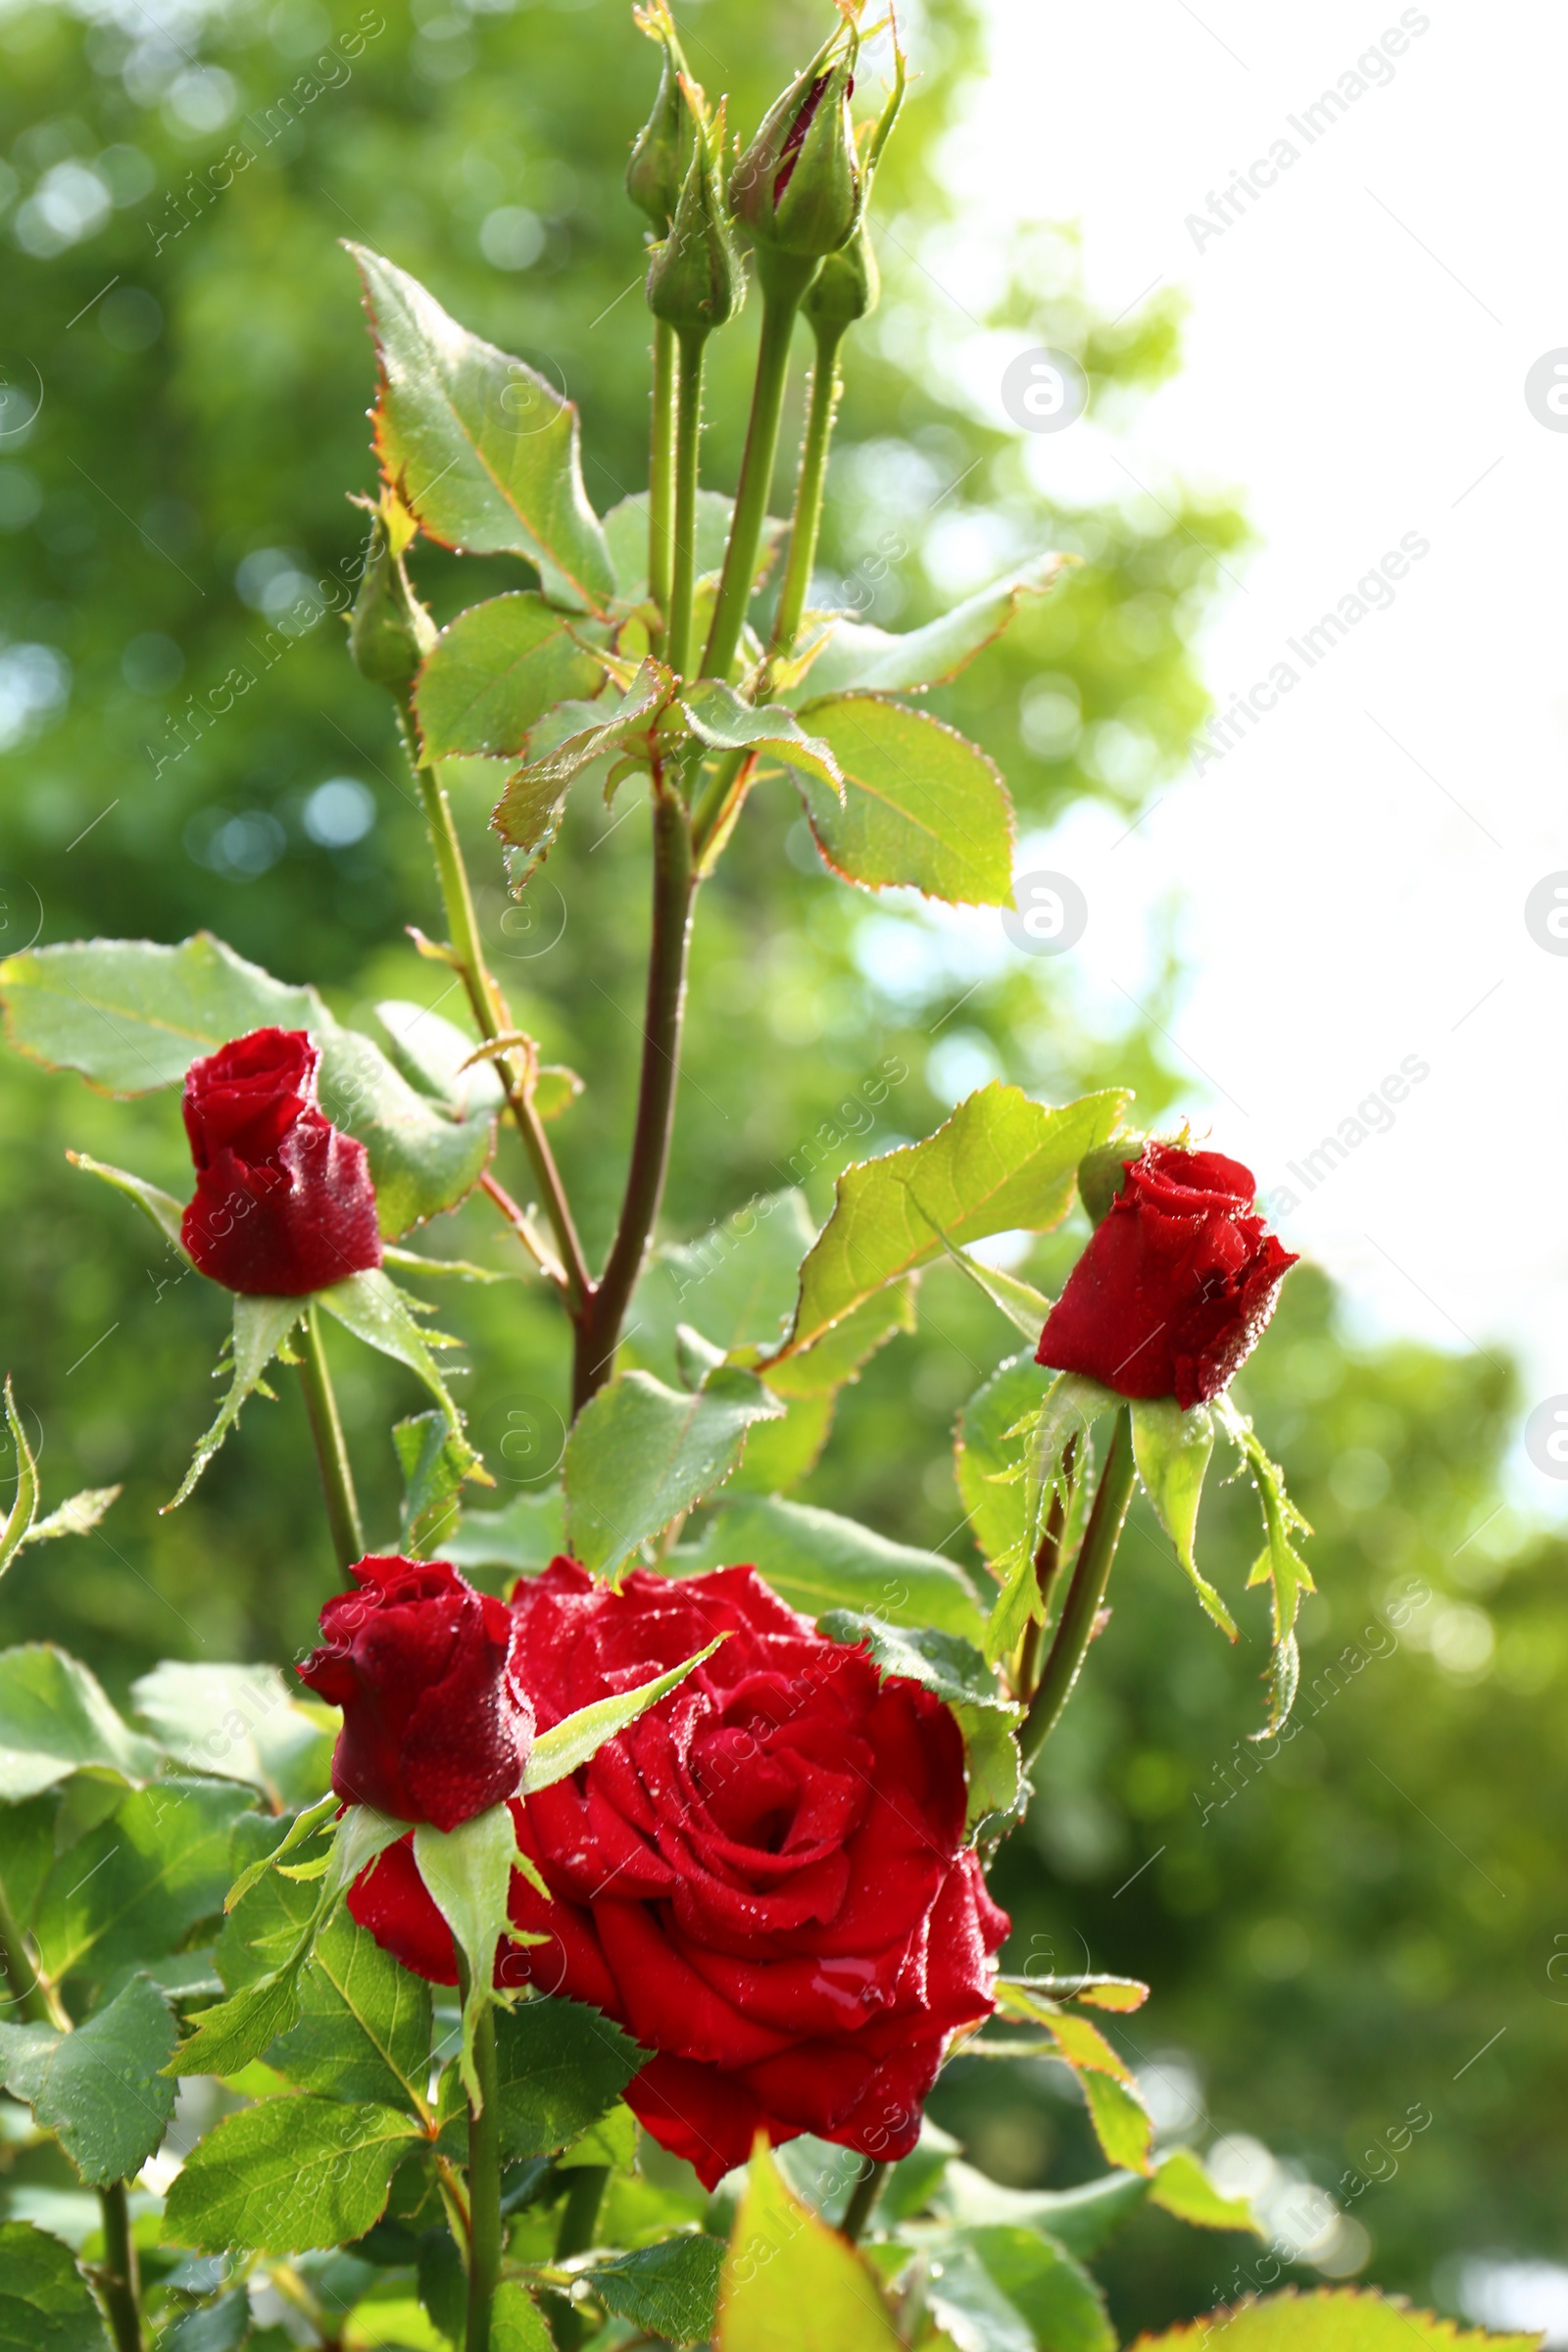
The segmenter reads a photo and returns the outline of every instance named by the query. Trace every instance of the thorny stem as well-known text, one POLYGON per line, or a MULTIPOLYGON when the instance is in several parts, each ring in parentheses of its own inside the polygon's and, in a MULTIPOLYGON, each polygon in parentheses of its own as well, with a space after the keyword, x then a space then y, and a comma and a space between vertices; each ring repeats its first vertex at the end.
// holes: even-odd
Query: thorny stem
POLYGON ((858 2243, 868 2224, 892 2166, 888 2160, 879 2160, 871 2163, 858 2180, 849 2199, 839 2232, 852 2244, 858 2243))
MULTIPOLYGON (((467 2293, 465 2352, 488 2352, 494 2297, 500 2275, 502 2240, 499 2107, 494 2009, 487 2001, 474 2026, 473 2060, 481 2096, 480 2107, 469 2106, 467 2184, 468 2198, 467 2293)), ((468 1994, 467 1968, 460 1955, 460 1992, 466 2007, 468 1994)))
POLYGON ((675 460, 672 578, 665 635, 665 662, 676 677, 684 678, 690 669, 695 563, 697 496, 704 357, 707 337, 702 333, 682 333, 679 338, 679 375, 675 460))
POLYGON ((573 1413, 609 1379, 623 1318, 642 1266, 661 1202, 667 1164, 675 1102, 689 938, 695 891, 690 824, 683 805, 657 777, 654 809, 653 914, 639 1096, 626 1186, 615 1237, 602 1275, 577 1329, 573 1378, 573 1413))
POLYGON ((666 321, 654 321, 649 513, 649 594, 666 627, 670 609, 674 548, 672 532, 675 490, 674 450, 676 377, 674 329, 666 321))
POLYGON ((789 656, 799 633, 816 555, 824 498, 827 459, 841 388, 839 354, 846 328, 836 324, 816 328, 816 351, 786 569, 772 634, 772 654, 789 656))
POLYGON ((354 1482, 321 1337, 318 1308, 313 1303, 304 1315, 299 1370, 319 1470, 331 1537, 339 1567, 345 1572, 365 1556, 365 1543, 354 1482))
MULTIPOLYGON (((105 2248, 104 2261, 97 2275, 118 2352, 142 2352, 138 2273, 135 2250, 130 2233, 124 2182, 115 2182, 98 2190, 105 2248)), ((30 1960, 24 1936, 0 1883, 0 1958, 14 2008, 24 2022, 71 2030, 73 2022, 51 1986, 47 1985, 30 1960)))
POLYGON ((1031 1618, 1019 1648, 1014 1683, 1016 1692, 1025 1702, 1033 1695, 1039 1677, 1040 1655, 1062 1564, 1061 1545, 1066 1514, 1063 1492, 1072 1481, 1077 1437, 1069 1439, 1062 1457, 1061 1482, 1052 1497, 1045 1530, 1035 1554, 1034 1571, 1040 1601, 1041 1617, 1031 1618))
MULTIPOLYGON (((405 737, 423 806, 439 877, 453 957, 482 1038, 492 1040, 509 1028, 484 959, 468 878, 448 798, 432 768, 417 763, 413 717, 405 712, 405 737)), ((560 1173, 526 1086, 518 1081, 510 1064, 498 1063, 507 1088, 508 1102, 538 1183, 565 1275, 567 1306, 574 1318, 580 1315, 591 1286, 560 1173)))
POLYGON ((487 1169, 480 1175, 479 1186, 493 1201, 544 1274, 564 1291, 565 1287, 564 1273, 532 1223, 531 1217, 512 1197, 487 1169))
POLYGON ((722 574, 701 674, 726 679, 738 651, 751 595, 775 463, 793 330, 799 306, 820 264, 760 250, 756 260, 763 296, 763 313, 748 432, 722 574))
POLYGON ((1106 1588, 1131 1494, 1135 1470, 1129 1406, 1123 1405, 1118 1411, 1088 1526, 1051 1650, 1018 1738, 1023 1763, 1028 1768, 1059 1719, 1083 1664, 1106 1588))

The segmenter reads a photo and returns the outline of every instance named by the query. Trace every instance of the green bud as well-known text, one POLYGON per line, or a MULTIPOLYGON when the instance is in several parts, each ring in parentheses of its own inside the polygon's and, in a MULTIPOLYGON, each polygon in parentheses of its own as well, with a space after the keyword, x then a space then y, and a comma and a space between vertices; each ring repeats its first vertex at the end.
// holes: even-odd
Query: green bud
POLYGON ((858 36, 850 31, 848 48, 835 58, 830 53, 841 37, 837 34, 775 104, 734 170, 729 196, 735 214, 757 243, 805 259, 826 257, 844 245, 858 223, 861 202, 861 175, 849 114, 858 36))
POLYGON ((694 152, 680 192, 669 235, 654 250, 645 290, 653 316, 684 334, 705 334, 730 320, 744 300, 745 278, 728 224, 716 162, 723 149, 723 109, 721 105, 710 134, 699 125, 694 152))
POLYGON ((660 84, 651 115, 633 143, 625 174, 625 189, 632 203, 647 216, 657 236, 665 235, 676 209, 681 185, 680 158, 685 105, 676 64, 667 41, 662 41, 660 84))
POLYGON ((400 555, 392 552, 385 514, 378 510, 372 529, 371 543, 349 623, 351 657, 362 675, 403 702, 408 698, 417 671, 439 634, 429 613, 413 593, 400 555))
POLYGON ((880 274, 863 217, 848 243, 825 260, 802 302, 803 315, 814 329, 841 332, 866 317, 876 308, 880 294, 880 274))

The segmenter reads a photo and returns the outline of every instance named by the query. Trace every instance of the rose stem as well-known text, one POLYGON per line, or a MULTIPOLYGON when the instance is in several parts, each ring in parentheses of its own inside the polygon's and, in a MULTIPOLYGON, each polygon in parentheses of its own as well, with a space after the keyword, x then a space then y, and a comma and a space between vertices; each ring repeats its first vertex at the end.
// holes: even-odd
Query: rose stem
POLYGON ((858 2180, 850 2197, 840 2228, 840 2232, 852 2245, 858 2241, 869 2222, 875 2206, 892 2167, 888 2160, 872 2161, 858 2180))
MULTIPOLYGON (((130 2232, 124 2183, 121 2180, 98 2189, 106 2258, 97 2276, 118 2352, 142 2352, 136 2254, 130 2232)), ((11 1991, 11 2004, 24 2022, 70 2031, 73 2022, 53 1988, 47 1985, 29 1960, 24 1939, 3 1887, 0 1884, 0 1957, 11 1991)))
POLYGON ((703 366, 707 337, 703 332, 679 334, 679 379, 675 456, 672 580, 666 613, 665 662, 677 677, 684 678, 690 669, 703 366))
POLYGON ((772 655, 788 657, 799 633, 816 555, 824 498, 827 458, 841 390, 839 353, 848 327, 836 322, 815 328, 816 355, 793 517, 788 561, 772 634, 772 655))
POLYGON ((1027 1769, 1060 1717, 1083 1663, 1106 1587, 1133 1487, 1134 1465, 1129 1406, 1120 1407, 1082 1545, 1051 1650, 1020 1733, 1020 1750, 1027 1769))
POLYGON ((365 1544, 353 1477, 324 1350, 317 1306, 308 1307, 303 1320, 300 1373, 322 1487, 331 1536, 339 1566, 345 1572, 365 1556, 365 1544))
POLYGON ((760 247, 757 254, 757 271, 763 295, 763 314, 748 431, 725 560, 702 669, 704 676, 727 678, 737 652, 750 600, 775 463, 794 325, 799 306, 820 264, 760 247))
MULTIPOLYGON (((1037 1688, 1041 1650, 1056 1585, 1061 1573, 1061 1542, 1066 1514, 1060 1487, 1053 1495, 1045 1531, 1035 1554, 1034 1569, 1042 1612, 1041 1618, 1031 1618, 1020 1645, 1014 1684, 1016 1692, 1026 1703, 1037 1688)), ((1062 1456, 1061 1487, 1071 1485, 1077 1440, 1070 1437, 1062 1456)))
MULTIPOLYGON (((493 2301, 500 2274, 502 2236, 498 2078, 493 2006, 487 2000, 474 2024, 473 2058, 482 2103, 477 2111, 470 2101, 468 2120, 468 2205, 467 2302, 465 2352, 488 2352, 493 2301)), ((466 2010, 469 1993, 469 1972, 462 1952, 458 1956, 460 1997, 466 2010)))
POLYGON ((589 2249, 595 2241, 601 2204, 610 2174, 609 2166, 587 2166, 573 2169, 557 2234, 555 2260, 560 2264, 589 2249))
POLYGON ((644 1260, 662 1199, 673 1123, 688 948, 695 890, 689 818, 679 797, 667 788, 656 764, 654 781, 652 926, 639 1095, 624 1197, 612 1248, 576 1331, 573 1375, 574 1414, 610 1376, 624 1315, 644 1260))
MULTIPOLYGON (((417 761, 413 708, 403 711, 405 742, 423 805, 443 899, 452 952, 482 1038, 490 1040, 501 1034, 504 1026, 493 982, 484 961, 468 877, 447 795, 432 768, 417 761)), ((540 1187, 565 1273, 567 1306, 574 1319, 580 1314, 591 1286, 560 1172, 527 1088, 516 1080, 508 1064, 499 1063, 510 1106, 540 1187)))
MULTIPOLYGON (((816 363, 791 529, 790 554, 772 639, 773 655, 788 652, 799 629, 816 551, 825 486, 826 460, 835 416, 839 388, 838 353, 846 328, 838 326, 818 330, 816 363)), ((693 831, 700 862, 728 815, 736 789, 755 761, 745 753, 732 753, 721 759, 697 806, 693 831)), ((766 474, 770 477, 776 452, 779 410, 775 409, 766 474)), ((781 340, 786 370, 793 316, 801 296, 797 294, 781 340)), ((749 559, 748 580, 755 572, 761 519, 749 559)), ((723 675, 712 660, 713 640, 710 636, 706 672, 723 675)), ((745 466, 751 464, 751 437, 749 433, 745 466)), ((760 699, 765 701, 771 686, 765 679, 760 699)), ((760 352, 758 383, 761 390, 761 356, 760 352)), ((780 373, 777 394, 782 397, 784 374, 780 373)), ((753 426, 756 430, 757 404, 754 399, 753 426)), ((767 334, 767 316, 764 310, 764 347, 767 334)))
POLYGON ((672 585, 673 543, 671 526, 674 496, 675 343, 673 327, 663 320, 654 321, 649 514, 649 592, 663 624, 667 624, 672 585))

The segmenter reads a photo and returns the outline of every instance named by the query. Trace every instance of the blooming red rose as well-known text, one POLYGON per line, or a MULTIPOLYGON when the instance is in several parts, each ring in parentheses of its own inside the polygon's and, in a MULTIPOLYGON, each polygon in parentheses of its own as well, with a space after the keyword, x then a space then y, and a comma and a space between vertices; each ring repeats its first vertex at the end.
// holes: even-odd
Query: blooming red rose
POLYGON ((1211 1399, 1227 1386, 1258 1341, 1274 1309, 1279 1282, 1297 1260, 1251 1210, 1256 1187, 1250 1169, 1222 1155, 1153 1142, 1126 1166, 1126 1179, 1071 1274, 1045 1326, 1036 1360, 1054 1369, 1087 1375, 1130 1399, 1173 1396, 1183 1410, 1211 1399))
MULTIPOLYGON (((550 1941, 503 1955, 500 1976, 599 2006, 655 2052, 625 2095, 656 2140, 691 2161, 709 2186, 746 2158, 759 2127, 777 2144, 808 2131, 878 2158, 908 2152, 951 2032, 992 2012, 992 1958, 1010 1923, 988 1899, 974 1853, 963 1845, 966 1791, 961 1736, 949 1709, 911 1680, 880 1677, 865 1651, 827 1642, 744 1566, 678 1581, 637 1571, 618 1594, 563 1558, 513 1594, 541 1728, 600 1697, 640 1685, 727 1632, 716 1653, 570 1779, 518 1803, 519 1842, 540 1868, 555 1899, 546 1902, 517 1873, 512 1881, 512 1920, 550 1941)), ((455 1981, 451 1940, 403 1845, 390 1849, 350 1893, 350 1910, 405 1964, 439 1982, 455 1981)))
POLYGON ((234 1292, 290 1297, 312 1293, 382 1263, 374 1194, 365 1148, 333 1127, 317 1105, 316 1091, 319 1053, 306 1032, 259 1029, 190 1065, 181 1105, 197 1175, 196 1194, 183 1214, 180 1240, 199 1270, 234 1292))
POLYGON ((343 1709, 344 1723, 333 1754, 332 1787, 339 1797, 446 1832, 516 1792, 532 1743, 535 1715, 517 1675, 518 1628, 506 1603, 475 1592, 448 1562, 371 1556, 353 1567, 360 1591, 332 1596, 320 1613, 324 1642, 297 1670, 318 1696, 343 1709))

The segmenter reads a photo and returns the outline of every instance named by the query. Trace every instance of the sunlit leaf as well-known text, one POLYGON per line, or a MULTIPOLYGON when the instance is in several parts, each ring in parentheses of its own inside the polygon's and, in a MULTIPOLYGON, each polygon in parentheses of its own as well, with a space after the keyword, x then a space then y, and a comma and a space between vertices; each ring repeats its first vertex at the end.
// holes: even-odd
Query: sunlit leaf
POLYGON ((1009 906, 1012 898, 1013 823, 1011 803, 998 767, 977 746, 932 715, 870 696, 848 696, 803 706, 801 719, 814 743, 826 744, 846 782, 843 799, 797 760, 789 762, 822 858, 842 878, 870 888, 911 886, 945 903, 1009 906))

